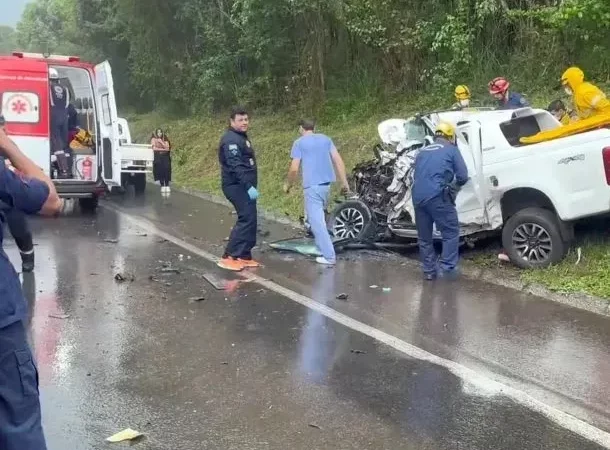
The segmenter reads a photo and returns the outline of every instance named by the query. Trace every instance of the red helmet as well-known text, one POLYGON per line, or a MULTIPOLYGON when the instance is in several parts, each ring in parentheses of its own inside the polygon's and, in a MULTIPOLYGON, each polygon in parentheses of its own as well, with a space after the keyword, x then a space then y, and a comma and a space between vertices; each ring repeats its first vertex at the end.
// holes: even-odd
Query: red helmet
POLYGON ((489 82, 488 86, 490 94, 494 95, 499 94, 505 94, 508 90, 511 84, 503 77, 498 77, 489 82))

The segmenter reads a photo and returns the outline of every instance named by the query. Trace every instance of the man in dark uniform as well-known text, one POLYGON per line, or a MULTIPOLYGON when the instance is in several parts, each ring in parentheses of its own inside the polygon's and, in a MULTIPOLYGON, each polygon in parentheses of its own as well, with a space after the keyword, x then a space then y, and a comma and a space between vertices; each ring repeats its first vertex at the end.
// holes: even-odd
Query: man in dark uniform
MULTIPOLYGON (((29 227, 24 213, 14 208, 10 207, 5 203, 0 200, 0 221, 6 222, 10 232, 14 239, 20 251, 22 262, 22 272, 31 272, 34 270, 35 260, 33 238, 31 231, 29 227)), ((5 118, 0 114, 0 130, 5 131, 5 118)), ((11 165, 7 164, 8 169, 12 169, 11 165)), ((11 161, 5 160, 9 163, 11 161)))
POLYGON ((440 274, 447 277, 454 277, 457 273, 457 268, 459 253, 459 224, 455 201, 458 191, 468 180, 468 173, 467 168, 459 150, 455 143, 455 131, 452 125, 445 123, 440 123, 437 128, 435 142, 431 145, 424 147, 418 154, 414 163, 414 179, 412 189, 412 198, 415 210, 415 219, 418 235, 418 241, 425 280, 433 280, 438 276, 437 259, 433 244, 433 229, 435 224, 442 237, 442 253, 439 262, 440 274))
MULTIPOLYGON (((18 276, 3 249, 0 246, 0 450, 46 450, 46 445, 41 422, 37 372, 28 343, 24 324, 27 314, 27 308, 18 276)), ((51 181, 34 163, 21 153, 14 143, 0 129, 0 155, 10 161, 16 172, 9 170, 2 159, 0 163, 0 200, 10 207, 29 214, 57 215, 61 210, 63 203, 59 198, 51 181)), ((0 227, 0 244, 2 239, 0 227)))
POLYGON ((68 140, 69 131, 68 126, 68 110, 70 103, 70 98, 68 89, 60 84, 59 75, 57 69, 53 68, 49 68, 50 95, 51 135, 51 142, 52 152, 56 157, 59 174, 59 178, 70 178, 70 173, 69 162, 67 153, 69 149, 68 140))
POLYGON ((256 245, 257 223, 257 210, 256 201, 258 197, 257 184, 257 170, 255 154, 247 134, 249 123, 248 112, 243 108, 237 107, 232 110, 230 117, 230 126, 221 139, 219 147, 219 160, 221 168, 221 175, 222 189, 225 196, 233 205, 237 214, 237 221, 231 233, 223 256, 217 265, 228 270, 239 271, 247 267, 257 267, 261 265, 252 259, 251 249, 256 245))

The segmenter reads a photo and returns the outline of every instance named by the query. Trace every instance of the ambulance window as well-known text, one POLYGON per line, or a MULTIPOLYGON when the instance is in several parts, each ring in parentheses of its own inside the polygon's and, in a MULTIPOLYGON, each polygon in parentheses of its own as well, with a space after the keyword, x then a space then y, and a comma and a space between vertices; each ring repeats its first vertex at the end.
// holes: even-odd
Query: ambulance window
POLYGON ((38 123, 40 118, 39 99, 37 94, 29 92, 15 92, 7 91, 2 94, 2 113, 7 123, 24 123, 33 124, 38 123))
POLYGON ((109 96, 110 95, 106 94, 102 96, 102 104, 103 118, 105 125, 109 126, 112 125, 112 124, 109 101, 109 96))

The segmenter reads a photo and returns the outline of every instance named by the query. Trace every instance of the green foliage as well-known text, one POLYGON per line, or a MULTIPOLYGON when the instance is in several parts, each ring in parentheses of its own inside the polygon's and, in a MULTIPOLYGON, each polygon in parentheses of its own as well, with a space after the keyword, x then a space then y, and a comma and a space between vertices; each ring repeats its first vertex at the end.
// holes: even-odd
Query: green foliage
POLYGON ((0 54, 9 54, 17 48, 15 29, 8 26, 0 26, 0 54))
POLYGON ((295 108, 319 114, 325 104, 345 97, 350 104, 356 95, 364 97, 367 105, 373 95, 381 103, 393 98, 433 92, 449 96, 455 83, 470 83, 474 89, 499 73, 532 88, 553 84, 567 65, 579 64, 591 78, 607 80, 610 69, 610 1, 601 0, 366 0, 37 0, 29 4, 17 29, 18 42, 27 50, 75 53, 92 60, 110 59, 117 76, 119 97, 125 104, 144 109, 163 109, 176 114, 219 111, 236 102, 246 103, 252 108, 295 108))

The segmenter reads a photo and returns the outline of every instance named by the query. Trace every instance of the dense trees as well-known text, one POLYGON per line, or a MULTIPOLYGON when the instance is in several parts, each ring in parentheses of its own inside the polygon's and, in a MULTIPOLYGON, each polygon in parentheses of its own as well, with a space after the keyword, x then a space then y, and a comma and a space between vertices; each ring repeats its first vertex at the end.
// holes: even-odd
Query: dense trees
POLYGON ((574 63, 582 65, 590 76, 606 81, 610 69, 610 3, 606 0, 187 0, 37 0, 28 5, 17 31, 19 44, 29 50, 75 53, 94 60, 109 58, 119 76, 121 97, 133 105, 146 108, 157 107, 196 111, 215 110, 239 100, 253 105, 274 107, 297 104, 318 104, 328 97, 397 94, 409 94, 416 90, 446 89, 456 82, 472 82, 481 85, 494 74, 504 74, 529 85, 555 82, 564 66, 574 63))

